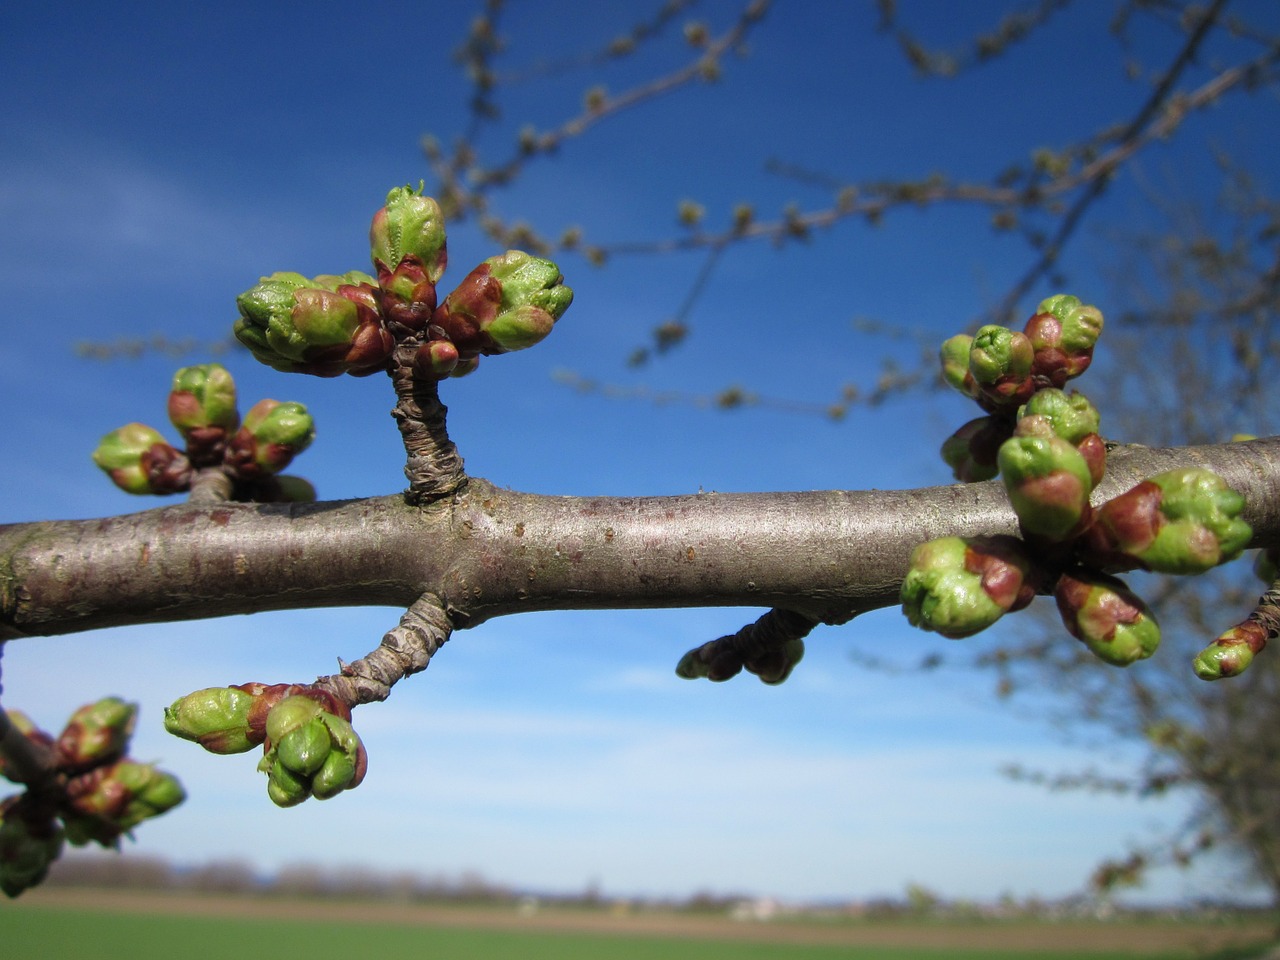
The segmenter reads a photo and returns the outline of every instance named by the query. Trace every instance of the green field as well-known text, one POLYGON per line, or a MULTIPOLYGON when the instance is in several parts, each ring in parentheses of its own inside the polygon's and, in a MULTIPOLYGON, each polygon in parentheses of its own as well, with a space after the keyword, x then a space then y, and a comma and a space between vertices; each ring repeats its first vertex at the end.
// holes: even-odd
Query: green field
MULTIPOLYGON (((173 912, 119 911, 20 901, 0 906, 0 955, 9 960, 62 957, 78 960, 235 960, 316 960, 374 955, 379 960, 506 960, 783 960, 943 960, 1067 960, 1181 960, 1202 955, 1219 960, 1240 960, 1257 955, 1257 950, 1238 947, 1203 953, 1191 949, 1122 951, 1072 947, 1072 929, 1041 925, 1043 946, 1030 949, 955 946, 863 945, 755 941, 741 938, 717 939, 704 933, 696 937, 519 928, 482 929, 483 913, 475 915, 476 927, 415 923, 383 918, 369 920, 288 918, 292 906, 284 900, 272 904, 274 916, 239 916, 221 909, 214 916, 173 912)), ((898 931, 909 942, 911 929, 901 926, 898 931)), ((296 908, 314 915, 315 903, 296 908)), ((799 937, 805 930, 792 927, 799 937)))

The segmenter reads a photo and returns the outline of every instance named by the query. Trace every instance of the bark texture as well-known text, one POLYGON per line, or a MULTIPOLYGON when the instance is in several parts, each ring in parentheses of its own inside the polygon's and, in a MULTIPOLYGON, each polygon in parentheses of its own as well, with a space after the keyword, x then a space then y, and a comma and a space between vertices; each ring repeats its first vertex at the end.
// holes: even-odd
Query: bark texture
MULTIPOLYGON (((894 491, 838 491, 657 497, 550 497, 505 490, 474 478, 457 492, 420 508, 400 496, 300 505, 217 504, 172 506, 104 519, 18 524, 0 527, 0 639, 59 634, 132 623, 182 620, 266 610, 345 605, 390 605, 407 608, 426 594, 438 599, 454 627, 466 627, 496 616, 534 610, 735 605, 787 609, 823 623, 841 623, 862 612, 894 603, 914 545, 937 536, 1017 533, 1016 520, 999 482, 894 491)), ((1162 470, 1191 465, 1212 468, 1247 499, 1245 518, 1254 526, 1254 546, 1280 542, 1280 437, 1242 443, 1171 449, 1129 447, 1113 449, 1097 503, 1162 470)))

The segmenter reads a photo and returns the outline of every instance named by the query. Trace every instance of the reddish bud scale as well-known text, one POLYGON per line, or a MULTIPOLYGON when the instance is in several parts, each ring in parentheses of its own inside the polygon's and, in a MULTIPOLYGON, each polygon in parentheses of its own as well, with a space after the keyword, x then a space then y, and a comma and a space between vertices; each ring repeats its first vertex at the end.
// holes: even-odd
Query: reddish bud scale
POLYGON ((156 443, 140 455, 140 466, 146 474, 151 492, 157 494, 171 494, 189 489, 192 476, 191 464, 185 455, 167 443, 156 443))
POLYGON ((1006 418, 988 416, 969 421, 944 442, 941 451, 943 459, 953 469, 953 474, 958 481, 966 483, 991 479, 998 474, 997 457, 1000 445, 1012 435, 1013 422, 1006 418))
POLYGON ((287 684, 266 685, 257 681, 231 687, 249 694, 255 698, 254 703, 247 715, 248 740, 257 744, 266 741, 266 721, 271 709, 287 697, 298 695, 304 696, 317 702, 324 710, 349 722, 352 717, 349 706, 325 690, 311 685, 287 684))
POLYGON ((416 255, 409 255, 402 259, 399 265, 393 270, 380 261, 375 261, 380 289, 379 298, 383 315, 394 331, 397 325, 404 329, 399 333, 406 334, 422 330, 430 323, 437 306, 437 289, 421 260, 416 255))
POLYGON ((484 326, 496 318, 502 306, 502 283, 491 275, 491 267, 486 261, 473 269, 445 299, 432 317, 432 324, 442 329, 446 338, 455 345, 460 356, 464 359, 499 351, 496 344, 484 331, 484 326))
POLYGON ((1216 659, 1221 672, 1221 677, 1226 678, 1238 675, 1244 671, 1252 661, 1253 656, 1262 651, 1267 646, 1267 629, 1261 624, 1252 620, 1247 620, 1229 629, 1215 640, 1209 649, 1218 648, 1220 652, 1216 659), (1238 650, 1239 656, 1233 656, 1238 650))
POLYGON ((325 347, 316 347, 308 351, 306 362, 298 366, 298 372, 325 377, 335 377, 347 373, 354 376, 367 376, 384 370, 388 359, 394 350, 395 342, 384 323, 377 290, 371 284, 340 284, 335 291, 305 288, 295 292, 294 314, 313 308, 326 297, 340 297, 356 305, 358 325, 349 342, 325 347))
POLYGON ((1019 611, 1031 602, 1037 592, 1033 577, 1028 575, 1028 561, 1018 542, 1011 538, 973 538, 968 542, 963 561, 966 571, 979 576, 982 588, 989 598, 1007 612, 1019 611))
POLYGON ((993 412, 1015 410, 1027 402, 1039 387, 1031 376, 1006 375, 989 384, 977 384, 980 395, 979 401, 983 408, 993 412))
POLYGON ((1041 313, 1030 317, 1023 331, 1031 341, 1034 351, 1032 374, 1041 384, 1061 389, 1067 381, 1081 375, 1091 363, 1093 349, 1069 352, 1062 347, 1062 325, 1060 320, 1051 313, 1041 313))
POLYGON ((1149 548, 1166 520, 1160 509, 1163 498, 1161 487, 1147 479, 1125 493, 1103 504, 1095 513, 1094 522, 1082 537, 1082 545, 1090 560, 1112 570, 1132 569, 1144 565, 1131 553, 1149 548))
POLYGON ((1094 433, 1086 436, 1076 445, 1078 450, 1084 459, 1089 471, 1093 486, 1096 487, 1101 481, 1105 473, 1107 453, 1105 443, 1098 434, 1094 433))

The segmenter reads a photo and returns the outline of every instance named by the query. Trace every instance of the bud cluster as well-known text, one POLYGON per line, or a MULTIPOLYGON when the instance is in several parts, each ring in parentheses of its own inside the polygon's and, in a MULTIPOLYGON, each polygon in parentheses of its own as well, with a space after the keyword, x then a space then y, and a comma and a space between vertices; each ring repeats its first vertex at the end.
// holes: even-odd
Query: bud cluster
POLYGON ((77 709, 57 739, 41 730, 24 715, 11 710, 6 714, 9 724, 50 760, 38 783, 19 780, 18 771, 0 761, 0 775, 14 782, 26 782, 28 790, 0 801, 0 890, 12 898, 42 881, 66 842, 79 847, 92 842, 112 849, 139 824, 180 804, 186 796, 177 779, 149 764, 138 763, 126 755, 136 719, 137 706, 111 696, 77 709))
POLYGON ((170 445, 158 431, 139 423, 128 424, 102 437, 93 459, 123 491, 136 494, 170 494, 190 490, 201 471, 221 471, 231 484, 232 500, 267 501, 314 500, 314 491, 304 479, 278 475, 314 438, 314 422, 302 404, 262 399, 240 421, 234 381, 227 369, 216 363, 181 368, 175 375, 167 403, 170 420, 185 442, 184 451, 170 445))
MULTIPOLYGON (((903 608, 911 624, 952 637, 965 637, 990 625, 1003 614, 1026 605, 1035 593, 1052 593, 1066 629, 1106 663, 1125 665, 1152 655, 1159 641, 1159 628, 1147 607, 1113 573, 1135 569, 1177 574, 1197 574, 1239 556, 1253 533, 1241 516, 1244 499, 1208 469, 1188 468, 1161 473, 1095 508, 1090 498, 1106 471, 1106 452, 1097 411, 1084 396, 1061 388, 1088 368, 1104 321, 1099 310, 1063 294, 1043 301, 1021 332, 993 325, 947 340, 940 351, 943 379, 978 403, 987 415, 966 424, 943 444, 942 456, 962 483, 1001 477, 1019 522, 1023 538, 940 539, 916 547, 902 589, 903 608)), ((1221 638, 1195 665, 1199 675, 1238 673, 1260 646, 1243 624, 1241 637, 1221 638)))
POLYGON ((335 376, 348 373, 359 377, 389 368, 397 343, 416 344, 412 369, 416 378, 434 380, 465 375, 477 368, 479 357, 527 348, 542 340, 571 303, 572 295, 555 264, 517 250, 489 258, 470 272, 453 292, 438 303, 437 285, 448 263, 444 217, 436 200, 423 194, 421 186, 394 188, 374 216, 370 228, 371 257, 376 277, 357 272, 309 279, 297 273, 273 273, 236 299, 240 315, 233 333, 262 362, 283 371, 335 376))
POLYGON ((257 768, 268 775, 268 796, 281 807, 296 805, 311 796, 325 800, 344 790, 354 788, 363 780, 367 766, 367 753, 351 725, 349 707, 326 690, 308 685, 252 683, 200 690, 177 700, 165 712, 165 727, 171 734, 196 742, 214 754, 242 753, 262 744, 264 755, 257 768))

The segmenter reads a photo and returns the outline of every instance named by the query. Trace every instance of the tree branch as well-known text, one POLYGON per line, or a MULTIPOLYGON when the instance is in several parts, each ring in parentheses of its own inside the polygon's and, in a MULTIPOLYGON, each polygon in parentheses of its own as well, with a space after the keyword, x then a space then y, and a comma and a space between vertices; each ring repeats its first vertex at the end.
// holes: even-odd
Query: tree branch
MULTIPOLYGON (((1016 533, 1017 522, 999 482, 893 491, 842 491, 649 497, 553 497, 508 491, 474 478, 461 493, 421 509, 399 496, 310 504, 181 505, 105 519, 16 524, 0 527, 0 639, 67 633, 123 624, 184 620, 268 610, 347 605, 394 605, 405 609, 426 594, 437 598, 455 628, 474 625, 492 617, 536 610, 716 606, 754 606, 792 611, 823 623, 841 623, 864 611, 895 604, 912 547, 935 536, 1016 533)), ((1245 497, 1255 545, 1280 544, 1280 436, 1251 442, 1182 448, 1116 447, 1095 500, 1108 499, 1156 472, 1190 464, 1214 470, 1245 497)))

